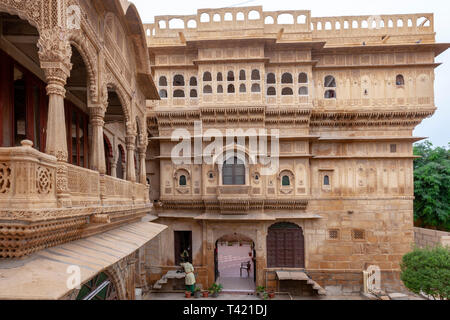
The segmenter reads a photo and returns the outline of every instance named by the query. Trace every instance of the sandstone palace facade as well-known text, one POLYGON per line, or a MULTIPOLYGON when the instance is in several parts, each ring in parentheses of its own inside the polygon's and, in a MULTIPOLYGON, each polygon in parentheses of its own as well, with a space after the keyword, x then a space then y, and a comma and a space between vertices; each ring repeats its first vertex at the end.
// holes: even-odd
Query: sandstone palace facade
POLYGON ((147 118, 150 142, 147 159, 147 170, 159 223, 169 226, 152 244, 152 281, 157 289, 168 281, 157 281, 178 265, 181 251, 188 250, 204 287, 219 279, 217 245, 227 241, 251 242, 256 285, 287 292, 296 279, 300 291, 310 294, 360 294, 363 284, 363 270, 372 265, 380 267, 383 289, 401 290, 399 276, 401 258, 413 245, 413 143, 422 139, 413 136, 414 128, 435 112, 433 85, 434 81, 435 58, 449 46, 435 43, 432 14, 314 18, 309 11, 289 11, 265 12, 260 6, 254 7, 199 10, 195 16, 157 16, 154 24, 145 24, 151 67, 161 100, 147 103, 147 118), (205 133, 212 129, 229 139, 228 129, 242 129, 241 134, 217 146, 216 153, 224 155, 222 162, 214 158, 212 163, 201 162, 202 154, 179 155, 183 162, 175 161, 172 150, 179 144, 171 138, 176 129, 187 129, 192 135, 192 151, 199 142, 206 151, 213 140, 205 133), (252 156, 251 139, 243 133, 251 129, 266 129, 269 156, 275 157, 273 143, 279 143, 279 166, 275 173, 262 174, 266 166, 252 156), (198 122, 202 122, 202 131, 194 132, 198 122), (273 131, 278 129, 279 137, 274 139, 273 131))
POLYGON ((177 274, 182 252, 187 253, 195 266, 198 283, 205 288, 221 280, 219 246, 233 242, 249 245, 248 256, 253 270, 251 284, 279 291, 313 295, 359 294, 363 289, 363 271, 373 265, 380 267, 383 290, 400 290, 399 263, 413 243, 413 143, 423 138, 413 136, 414 128, 435 112, 433 83, 436 57, 450 46, 436 43, 432 14, 314 18, 309 11, 264 12, 261 7, 198 10, 197 15, 155 17, 155 24, 143 24, 134 5, 125 0, 0 0, 0 299, 134 299, 149 290, 176 289, 183 275, 177 274), (210 150, 216 151, 210 161, 205 161, 210 150), (176 142, 174 136, 192 138, 176 142))

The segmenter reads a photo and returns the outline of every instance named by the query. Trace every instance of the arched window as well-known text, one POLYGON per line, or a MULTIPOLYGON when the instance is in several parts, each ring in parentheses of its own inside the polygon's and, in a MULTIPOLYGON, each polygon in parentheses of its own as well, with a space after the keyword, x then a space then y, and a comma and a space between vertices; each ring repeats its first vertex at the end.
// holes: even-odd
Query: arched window
POLYGON ((274 73, 269 73, 267 76, 267 83, 270 84, 276 84, 276 78, 274 73))
POLYGON ((222 172, 223 174, 223 185, 245 185, 245 163, 236 157, 228 159, 224 164, 222 172))
POLYGON ((173 82, 173 86, 185 86, 185 84, 184 77, 181 75, 175 75, 173 82))
POLYGON ((173 93, 173 97, 176 98, 183 98, 185 97, 184 92, 184 90, 175 90, 173 93))
POLYGON ((163 89, 162 88, 159 92, 159 94, 162 99, 166 99, 168 97, 167 90, 163 89))
POLYGON ((185 175, 181 175, 179 179, 179 186, 186 186, 187 184, 187 180, 185 175))
POLYGON ((276 89, 273 87, 269 87, 267 90, 267 95, 270 96, 276 96, 276 89))
POLYGON ((282 95, 284 96, 293 95, 293 90, 290 88, 283 88, 282 91, 282 95))
POLYGON ((190 80, 190 86, 197 86, 197 78, 195 77, 191 77, 190 80))
POLYGON ((260 93, 261 91, 260 85, 256 83, 252 85, 251 90, 252 93, 260 93))
POLYGON ((224 91, 223 90, 223 86, 222 85, 218 85, 217 89, 217 93, 223 93, 224 91))
POLYGON ((173 96, 175 98, 185 98, 185 95, 184 90, 175 90, 173 96))
POLYGON ((290 177, 286 175, 282 177, 282 186, 290 186, 290 177))
POLYGON ((212 94, 212 87, 210 85, 206 85, 205 87, 204 85, 203 93, 206 94, 212 94))
POLYGON ((197 98, 198 96, 197 90, 193 89, 190 91, 190 97, 193 98, 197 98))
POLYGON ((241 70, 239 76, 239 80, 246 80, 246 74, 245 70, 241 70))
POLYGON ((334 99, 336 98, 336 94, 335 90, 327 90, 326 92, 325 90, 324 98, 327 99, 334 99))
POLYGON ((240 93, 246 93, 246 88, 245 84, 241 84, 239 90, 240 93))
POLYGON ((253 71, 252 69, 251 80, 260 80, 260 74, 259 70, 255 69, 253 71))
POLYGON ((217 73, 217 81, 223 81, 223 76, 221 72, 217 73))
POLYGON ((328 175, 325 175, 324 178, 324 186, 330 186, 330 179, 328 175))
POLYGON ((399 86, 403 86, 405 84, 404 77, 404 76, 400 74, 396 76, 396 85, 399 86))
POLYGON ((282 76, 282 84, 292 84, 293 82, 293 78, 291 74, 289 73, 284 73, 282 76))
POLYGON ((330 75, 329 75, 325 77, 324 82, 324 87, 329 88, 335 88, 336 86, 336 81, 334 77, 330 75))
POLYGON ((212 81, 212 76, 210 72, 205 72, 203 76, 203 81, 212 81))
POLYGON ((302 87, 300 87, 299 90, 299 95, 306 96, 304 95, 308 95, 308 87, 304 86, 302 87))
POLYGON ((302 72, 302 73, 299 74, 298 82, 301 84, 305 84, 308 83, 308 78, 307 74, 302 72))
POLYGON ((233 84, 229 84, 231 85, 228 85, 228 89, 227 92, 230 93, 235 93, 235 88, 233 84))
POLYGON ((234 76, 234 72, 233 71, 229 71, 227 77, 227 81, 233 81, 235 80, 234 76))
POLYGON ((159 79, 159 86, 167 86, 167 78, 165 76, 161 76, 159 79))

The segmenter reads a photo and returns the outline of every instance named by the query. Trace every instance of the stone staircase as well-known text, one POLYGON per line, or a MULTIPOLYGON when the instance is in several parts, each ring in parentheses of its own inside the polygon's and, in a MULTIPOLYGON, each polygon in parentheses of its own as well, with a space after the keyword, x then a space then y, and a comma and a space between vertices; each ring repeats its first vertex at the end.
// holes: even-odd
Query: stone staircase
POLYGON ((185 273, 177 273, 177 270, 173 270, 169 271, 159 280, 154 284, 152 288, 155 290, 161 290, 163 286, 167 284, 170 280, 174 280, 183 279, 185 278, 185 273))
POLYGON ((297 271, 277 271, 276 273, 279 280, 281 281, 285 280, 296 281, 306 282, 306 284, 310 286, 319 296, 326 296, 327 294, 326 290, 322 288, 319 284, 308 276, 305 272, 297 271))

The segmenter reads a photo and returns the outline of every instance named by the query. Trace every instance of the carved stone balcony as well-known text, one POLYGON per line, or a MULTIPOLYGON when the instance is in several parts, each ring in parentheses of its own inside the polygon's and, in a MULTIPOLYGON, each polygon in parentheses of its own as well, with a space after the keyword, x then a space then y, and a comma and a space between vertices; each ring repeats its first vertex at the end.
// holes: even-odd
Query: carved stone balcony
POLYGON ((100 175, 98 172, 59 162, 55 157, 42 153, 32 148, 32 143, 24 140, 21 147, 7 148, 0 148, 0 258, 18 258, 43 249, 110 230, 123 224, 137 221, 153 209, 149 201, 149 191, 148 186, 107 176, 100 175), (64 196, 64 202, 60 201, 60 196, 64 196))

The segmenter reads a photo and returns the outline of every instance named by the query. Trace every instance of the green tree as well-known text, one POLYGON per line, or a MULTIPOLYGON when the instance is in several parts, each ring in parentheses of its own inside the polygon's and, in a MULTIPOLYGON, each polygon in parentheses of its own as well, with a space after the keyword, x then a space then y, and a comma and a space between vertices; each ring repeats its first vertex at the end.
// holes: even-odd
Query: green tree
POLYGON ((450 248, 436 247, 432 249, 422 249, 416 248, 413 252, 406 254, 403 258, 401 266, 402 271, 401 275, 401 279, 406 287, 414 293, 419 294, 422 292, 436 299, 442 298, 446 299, 450 299, 450 248))
POLYGON ((425 142, 414 146, 414 155, 422 157, 414 161, 415 194, 414 211, 415 220, 417 224, 422 227, 434 228, 450 231, 450 148, 438 147, 434 148, 430 141, 425 142))

